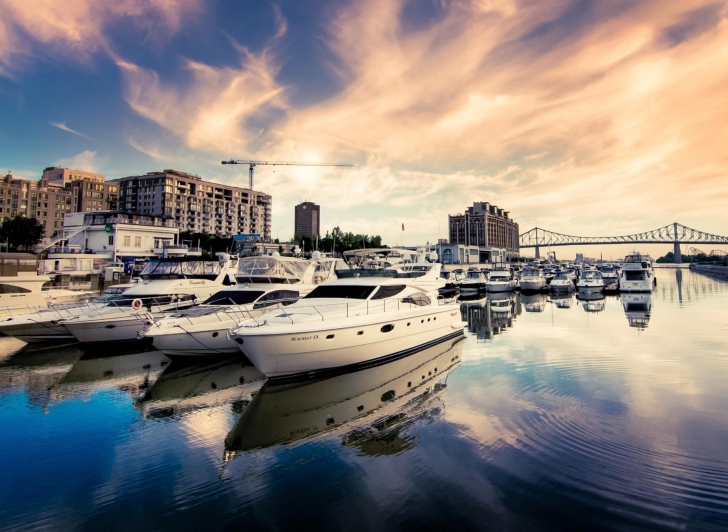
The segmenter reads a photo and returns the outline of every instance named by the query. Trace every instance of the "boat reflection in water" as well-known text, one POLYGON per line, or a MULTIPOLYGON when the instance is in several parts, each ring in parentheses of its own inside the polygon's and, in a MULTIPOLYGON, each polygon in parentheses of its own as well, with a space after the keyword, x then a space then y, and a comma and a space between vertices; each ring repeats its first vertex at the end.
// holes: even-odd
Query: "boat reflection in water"
POLYGON ((550 296, 551 301, 556 308, 563 309, 570 309, 573 305, 576 298, 572 291, 571 293, 562 292, 560 293, 555 293, 550 296))
POLYGON ((54 401, 52 390, 71 370, 73 366, 83 355, 83 351, 74 346, 61 348, 34 350, 23 349, 4 358, 0 363, 0 396, 21 391, 27 394, 28 402, 32 405, 40 407, 44 413, 48 411, 49 404, 54 401))
POLYGON ((539 313, 544 311, 548 300, 548 295, 540 293, 534 293, 530 294, 523 294, 521 297, 521 303, 525 311, 532 313, 534 312, 539 313))
POLYGON ((603 311, 605 308, 605 295, 601 292, 595 292, 579 291, 576 296, 578 300, 582 302, 582 306, 586 312, 595 313, 603 311))
POLYGON ((230 459, 240 452, 282 444, 336 430, 342 431, 343 445, 357 445, 361 450, 387 447, 393 440, 391 435, 413 420, 429 413, 428 405, 446 389, 446 376, 460 363, 463 337, 445 341, 402 358, 362 370, 343 374, 321 380, 294 382, 274 379, 267 382, 255 396, 225 440, 225 459, 230 459), (368 417, 375 410, 376 416, 368 417))
POLYGON ((478 339, 491 339, 496 335, 513 326, 514 319, 520 314, 522 309, 521 305, 522 297, 520 293, 514 292, 496 292, 488 293, 486 298, 475 301, 461 302, 461 310, 462 320, 467 322, 468 332, 475 333, 478 339))
POLYGON ((66 399, 91 396, 98 388, 113 388, 127 393, 133 400, 142 396, 162 371, 171 361, 159 351, 148 351, 146 352, 107 356, 101 356, 97 354, 87 353, 76 362, 71 369, 52 389, 54 400, 61 401, 66 399))
POLYGON ((647 327, 649 322, 652 303, 652 293, 625 293, 620 295, 620 299, 626 316, 630 326, 643 330, 647 327))
POLYGON ((248 404, 254 394, 259 391, 264 382, 264 376, 249 363, 240 356, 218 359, 174 360, 144 395, 137 404, 143 416, 147 418, 163 418, 198 409, 223 404, 232 404, 234 410, 238 410, 248 404))

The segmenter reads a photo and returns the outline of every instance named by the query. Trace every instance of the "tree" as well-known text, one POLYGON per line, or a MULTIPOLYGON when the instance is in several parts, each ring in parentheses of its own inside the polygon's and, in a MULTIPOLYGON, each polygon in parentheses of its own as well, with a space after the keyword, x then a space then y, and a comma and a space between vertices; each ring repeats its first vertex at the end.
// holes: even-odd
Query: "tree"
POLYGON ((180 243, 186 241, 191 242, 191 247, 197 247, 199 241, 199 246, 202 250, 204 256, 208 256, 211 251, 212 255, 218 252, 226 252, 230 250, 233 242, 231 238, 223 238, 206 233, 193 233, 189 231, 180 232, 180 243))
POLYGON ((45 228, 39 221, 34 218, 29 218, 19 215, 11 219, 4 218, 0 227, 0 242, 7 242, 11 249, 17 250, 22 247, 27 251, 32 251, 35 246, 42 240, 45 232, 45 228))

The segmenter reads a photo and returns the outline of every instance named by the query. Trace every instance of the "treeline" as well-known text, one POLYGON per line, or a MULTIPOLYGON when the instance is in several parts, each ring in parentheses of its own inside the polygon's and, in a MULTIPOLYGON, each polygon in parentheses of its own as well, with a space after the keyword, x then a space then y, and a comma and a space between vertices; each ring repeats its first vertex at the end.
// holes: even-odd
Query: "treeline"
MULTIPOLYGON (((721 264, 725 263, 726 259, 724 256, 710 255, 701 252, 695 255, 688 255, 682 254, 681 257, 683 263, 717 263, 721 264)), ((675 263, 675 257, 673 252, 668 252, 667 254, 657 259, 656 258, 656 263, 675 263)))
POLYGON ((16 251, 22 249, 31 253, 35 247, 42 239, 45 233, 45 226, 33 218, 28 218, 19 215, 13 218, 3 218, 0 224, 0 244, 6 251, 9 245, 9 250, 16 251))
MULTIPOLYGON (((318 242, 318 250, 322 252, 330 252, 335 249, 337 255, 341 255, 343 252, 355 249, 368 248, 376 248, 387 247, 382 245, 382 237, 378 235, 355 234, 351 232, 343 232, 337 225, 330 233, 327 231, 326 235, 319 237, 318 242)), ((316 249, 316 239, 294 236, 294 242, 298 243, 303 242, 304 248, 304 252, 310 252, 316 249)))
POLYGON ((223 238, 218 236, 205 233, 195 233, 188 231, 180 232, 179 239, 180 243, 184 243, 193 248, 200 247, 204 256, 214 256, 218 252, 227 252, 231 250, 233 241, 232 238, 223 238))

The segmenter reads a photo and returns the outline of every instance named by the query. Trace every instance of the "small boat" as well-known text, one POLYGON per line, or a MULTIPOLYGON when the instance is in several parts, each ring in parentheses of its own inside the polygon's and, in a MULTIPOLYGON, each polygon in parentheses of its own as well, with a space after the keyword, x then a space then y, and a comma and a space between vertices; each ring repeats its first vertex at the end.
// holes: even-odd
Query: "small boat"
POLYGON ((465 278, 459 282, 460 294, 464 296, 474 295, 486 288, 487 278, 485 274, 479 269, 472 268, 467 271, 465 278))
POLYGON ((575 290, 575 285, 572 276, 568 270, 563 270, 556 273, 554 277, 549 286, 551 292, 570 292, 575 290))
POLYGON ((600 272, 597 270, 586 270, 577 282, 577 288, 580 292, 584 291, 595 292, 602 292, 604 288, 604 282, 600 272))
POLYGON ((518 283, 514 278, 510 270, 499 269, 491 271, 490 276, 486 284, 486 288, 488 292, 510 292, 514 290, 518 287, 518 283))
POLYGON ((463 334, 459 305, 446 303, 437 298, 437 291, 424 292, 415 285, 419 278, 405 279, 378 277, 364 277, 351 279, 339 279, 322 283, 305 297, 289 306, 243 322, 231 332, 241 351, 267 377, 277 377, 297 374, 316 375, 333 369, 348 370, 404 356, 412 352, 463 334))
POLYGON ((520 289, 523 291, 542 291, 547 285, 546 280, 541 269, 533 267, 527 267, 522 271, 519 282, 520 289))

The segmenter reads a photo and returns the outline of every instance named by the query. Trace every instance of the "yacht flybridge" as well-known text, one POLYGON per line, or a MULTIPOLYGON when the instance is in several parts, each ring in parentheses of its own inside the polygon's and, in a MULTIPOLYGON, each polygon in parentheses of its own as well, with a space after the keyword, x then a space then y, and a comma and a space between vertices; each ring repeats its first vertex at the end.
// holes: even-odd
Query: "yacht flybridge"
POLYGON ((320 282, 333 273, 333 259, 325 259, 321 262, 278 256, 253 256, 240 259, 236 278, 240 284, 218 292, 198 306, 156 319, 140 333, 140 337, 151 337, 154 347, 169 356, 202 356, 240 353, 237 345, 228 334, 228 330, 244 320, 291 304, 315 288, 314 282, 320 282))
POLYGON ((619 290, 623 292, 650 292, 656 287, 656 282, 654 269, 650 255, 643 255, 637 252, 626 256, 622 263, 622 269, 619 281, 619 290))
POLYGON ((415 285, 419 278, 362 277, 350 279, 340 279, 323 283, 302 299, 282 309, 269 312, 260 317, 243 321, 232 333, 235 342, 257 369, 270 378, 298 374, 314 375, 334 369, 339 370, 363 366, 406 355, 413 351, 463 334, 459 304, 446 304, 437 297, 437 291, 424 291, 415 285))
POLYGON ((121 299, 112 302, 102 309, 97 309, 82 316, 76 316, 60 321, 77 340, 86 343, 104 343, 137 340, 138 332, 156 316, 162 316, 163 312, 178 310, 190 307, 221 290, 236 284, 235 276, 238 264, 238 257, 225 254, 221 254, 218 261, 181 259, 162 259, 149 262, 140 275, 142 280, 124 293, 121 299))

